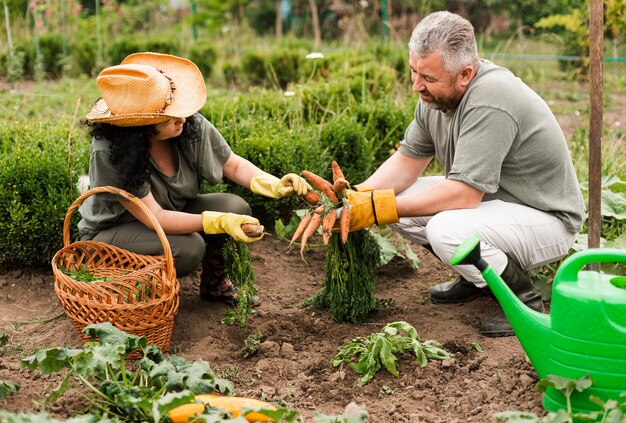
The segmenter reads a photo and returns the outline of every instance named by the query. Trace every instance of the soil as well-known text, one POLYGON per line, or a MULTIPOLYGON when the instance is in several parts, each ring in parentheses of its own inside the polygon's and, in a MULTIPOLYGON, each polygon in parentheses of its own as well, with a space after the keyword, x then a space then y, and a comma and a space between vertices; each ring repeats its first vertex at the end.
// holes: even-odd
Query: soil
MULTIPOLYGON (((464 305, 434 305, 428 300, 428 290, 433 284, 453 278, 454 274, 424 248, 412 246, 423 263, 415 270, 407 260, 396 259, 375 271, 376 294, 380 307, 361 325, 334 322, 327 311, 300 304, 321 289, 324 277, 324 250, 307 249, 304 262, 297 251, 288 252, 287 243, 267 235, 263 240, 250 245, 253 267, 262 303, 250 320, 246 330, 220 323, 229 307, 223 304, 202 302, 198 295, 199 273, 181 278, 180 308, 176 317, 170 352, 191 360, 207 360, 217 374, 234 382, 236 394, 264 399, 301 412, 300 422, 314 422, 316 413, 340 416, 350 402, 367 408, 371 422, 494 422, 493 413, 504 411, 530 411, 542 415, 541 395, 533 388, 538 379, 516 337, 494 338, 481 337, 477 328, 478 318, 498 306, 493 300, 484 296, 464 305), (335 369, 330 362, 339 346, 356 337, 378 332, 389 322, 405 320, 416 328, 422 340, 438 340, 454 356, 453 360, 431 361, 422 369, 410 355, 399 356, 399 377, 394 377, 383 369, 363 388, 357 386, 359 376, 349 368, 335 369), (244 359, 241 352, 247 337, 258 331, 263 335, 257 354, 244 359)), ((17 270, 0 277, 0 330, 8 334, 9 342, 0 349, 0 380, 11 380, 22 385, 17 394, 0 401, 0 409, 18 412, 38 412, 45 393, 54 388, 59 379, 56 375, 45 376, 19 368, 19 360, 39 348, 57 346, 80 347, 81 341, 62 309, 54 292, 52 271, 31 271, 17 270)), ((71 395, 62 398, 46 410, 56 418, 65 418, 80 411, 83 403, 71 395)))

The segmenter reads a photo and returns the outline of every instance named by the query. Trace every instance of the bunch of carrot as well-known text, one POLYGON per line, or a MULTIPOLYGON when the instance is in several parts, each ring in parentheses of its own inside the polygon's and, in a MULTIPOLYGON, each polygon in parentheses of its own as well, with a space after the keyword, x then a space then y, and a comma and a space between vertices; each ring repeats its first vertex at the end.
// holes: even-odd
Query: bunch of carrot
POLYGON ((307 170, 302 170, 302 174, 311 184, 316 189, 308 192, 302 197, 310 206, 291 238, 290 246, 300 238, 300 251, 302 255, 306 246, 307 241, 322 227, 322 240, 324 245, 328 245, 337 217, 336 211, 338 204, 342 204, 339 220, 339 232, 342 243, 346 243, 348 238, 350 219, 350 205, 344 191, 350 186, 337 162, 333 160, 332 165, 333 183, 307 170))

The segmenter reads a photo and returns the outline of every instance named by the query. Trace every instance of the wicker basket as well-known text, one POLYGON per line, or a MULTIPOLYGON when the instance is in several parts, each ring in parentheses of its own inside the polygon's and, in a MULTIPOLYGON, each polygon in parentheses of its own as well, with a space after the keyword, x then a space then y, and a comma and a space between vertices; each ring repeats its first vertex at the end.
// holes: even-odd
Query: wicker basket
POLYGON ((76 330, 85 343, 90 339, 81 333, 85 326, 96 323, 110 322, 119 329, 132 334, 146 337, 149 344, 157 344, 165 353, 169 349, 175 317, 179 306, 179 284, 177 280, 170 246, 160 225, 148 208, 134 196, 120 189, 106 186, 94 188, 84 193, 71 205, 66 214, 63 229, 63 237, 64 247, 54 255, 52 265, 55 281, 54 288, 65 312, 71 319, 76 330), (70 226, 72 214, 88 196, 105 192, 119 195, 129 200, 141 209, 151 222, 163 246, 164 255, 160 256, 140 255, 105 243, 94 241, 82 241, 70 243, 70 226), (75 280, 65 272, 72 271, 86 270, 97 279, 105 281, 87 282, 75 280))

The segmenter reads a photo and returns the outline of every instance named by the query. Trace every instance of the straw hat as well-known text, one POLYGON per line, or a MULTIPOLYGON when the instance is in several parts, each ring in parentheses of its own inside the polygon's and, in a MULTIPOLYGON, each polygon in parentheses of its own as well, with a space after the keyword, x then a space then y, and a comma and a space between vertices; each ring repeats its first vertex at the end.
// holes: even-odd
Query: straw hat
POLYGON ((171 55, 145 52, 132 54, 125 58, 120 65, 105 68, 96 79, 102 96, 86 116, 90 122, 108 123, 118 126, 138 126, 154 124, 166 121, 172 118, 188 117, 197 112, 205 103, 207 94, 203 76, 197 66, 189 60, 171 55))

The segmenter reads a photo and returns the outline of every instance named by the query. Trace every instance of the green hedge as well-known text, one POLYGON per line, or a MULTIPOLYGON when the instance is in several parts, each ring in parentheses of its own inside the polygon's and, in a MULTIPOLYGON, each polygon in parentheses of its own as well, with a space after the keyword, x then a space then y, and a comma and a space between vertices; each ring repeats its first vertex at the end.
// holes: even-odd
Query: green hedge
POLYGON ((35 123, 26 121, 19 123, 0 123, 0 214, 0 265, 8 266, 17 265, 47 265, 56 251, 62 246, 61 238, 63 222, 67 209, 71 203, 78 195, 75 185, 78 177, 78 168, 85 168, 86 146, 75 146, 74 155, 84 158, 73 163, 72 176, 68 167, 67 141, 68 129, 64 122, 54 121, 35 123))
MULTIPOLYGON (((302 82, 293 87, 294 95, 286 96, 283 89, 251 87, 246 90, 210 91, 207 102, 201 111, 220 131, 236 153, 250 160, 264 170, 277 176, 305 169, 331 179, 331 160, 337 160, 352 183, 361 182, 390 154, 411 118, 415 100, 399 97, 395 84, 395 71, 391 67, 369 65, 350 53, 344 58, 338 54, 314 61, 305 59, 300 49, 288 54, 281 48, 275 52, 247 56, 258 57, 261 63, 278 63, 290 57, 295 63, 282 66, 282 82, 297 78, 302 82), (353 67, 345 66, 345 61, 355 57, 362 63, 353 67)), ((87 172, 89 141, 84 128, 76 127, 73 136, 71 178, 67 162, 67 138, 78 92, 86 99, 82 107, 87 111, 91 99, 97 97, 92 79, 78 79, 43 88, 59 90, 41 96, 45 101, 35 103, 11 94, 0 108, 0 116, 15 116, 15 107, 21 107, 22 114, 12 118, 12 124, 0 123, 0 183, 5 188, 0 196, 0 265, 49 265, 52 256, 61 246, 62 224, 67 208, 78 195, 74 187, 79 174, 87 172)), ((277 218, 288 221, 296 208, 305 206, 297 196, 274 201, 254 194, 246 189, 226 182, 216 187, 203 186, 204 191, 229 191, 239 194, 251 204, 254 214, 270 229, 277 218)), ((132 41, 111 45, 120 57, 128 53, 132 41)), ((212 51, 210 45, 198 45, 193 54, 212 51)), ((207 53, 207 67, 213 64, 207 53)))

